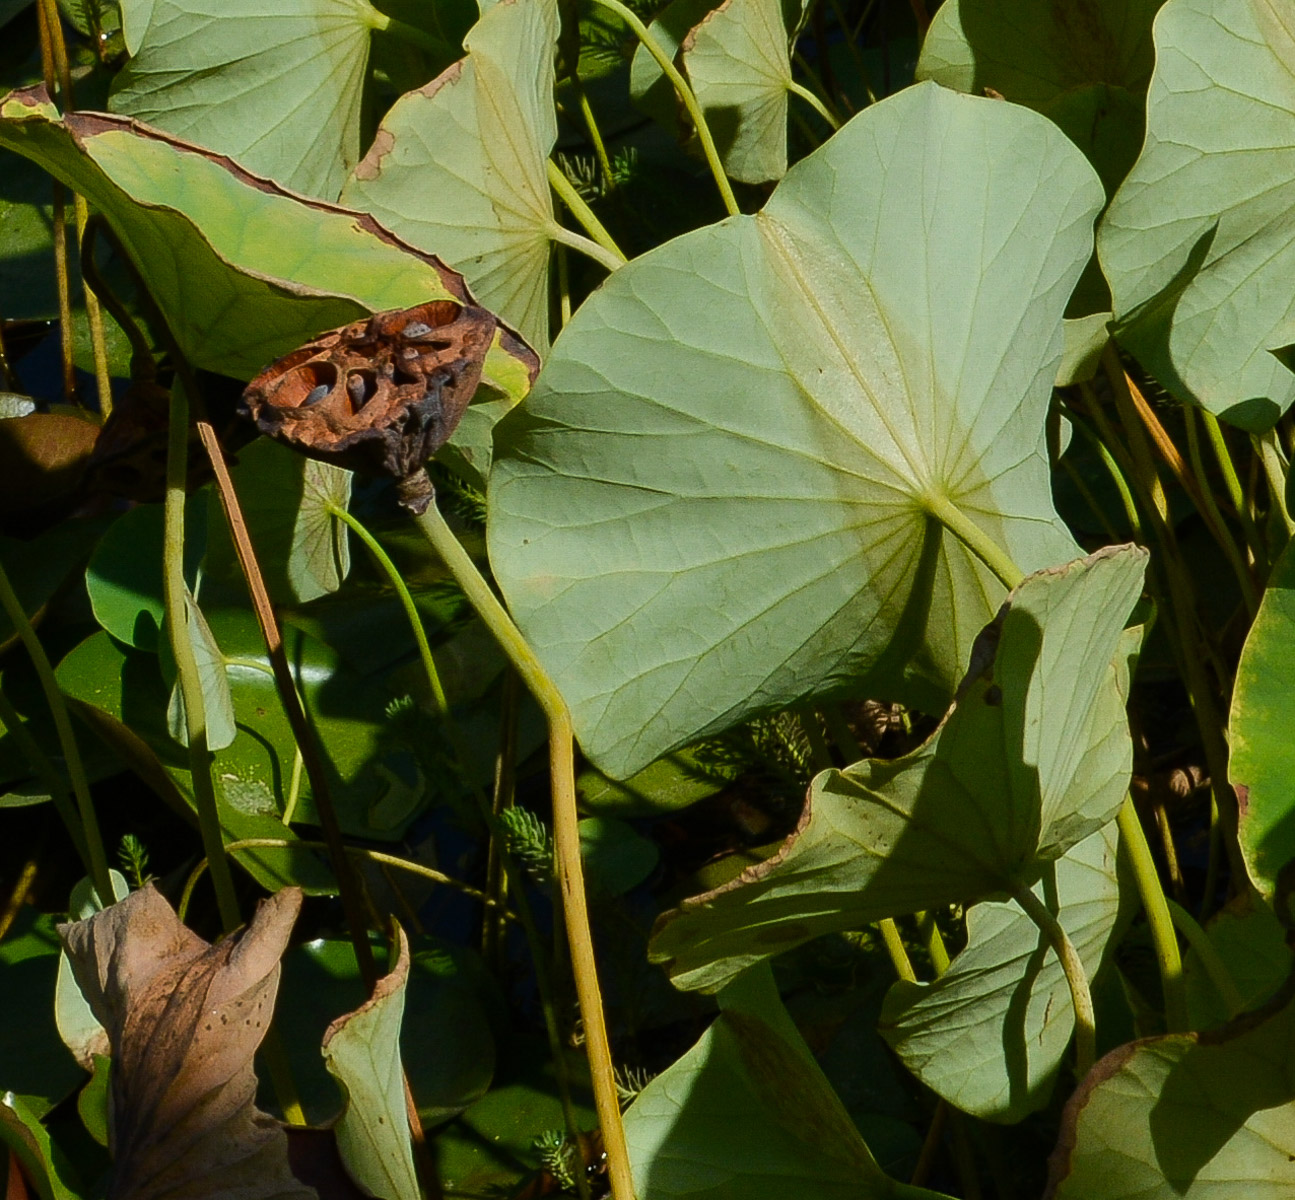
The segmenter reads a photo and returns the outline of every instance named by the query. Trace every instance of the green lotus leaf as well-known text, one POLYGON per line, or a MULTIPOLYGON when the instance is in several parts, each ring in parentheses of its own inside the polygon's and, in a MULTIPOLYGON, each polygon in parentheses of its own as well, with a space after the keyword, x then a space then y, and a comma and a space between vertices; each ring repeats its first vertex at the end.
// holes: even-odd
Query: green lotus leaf
MULTIPOLYGON (((231 745, 237 735, 233 702, 228 675, 227 662, 203 613, 192 593, 186 588, 187 631, 200 683, 207 746, 214 751, 220 751, 231 745)), ((167 724, 170 735, 181 745, 188 746, 188 720, 183 690, 178 677, 173 684, 167 710, 167 724)))
POLYGON ((1183 957, 1183 972, 1192 1030, 1204 1030, 1224 1024, 1237 1013, 1229 1008, 1239 1002, 1239 1011, 1249 1011, 1265 1003, 1290 976, 1295 957, 1286 941, 1286 928, 1273 910, 1249 891, 1235 898, 1210 920, 1204 931, 1231 986, 1225 995, 1195 946, 1189 946, 1183 957))
POLYGON ((410 964, 409 944, 403 930, 397 926, 398 952, 392 971, 377 982, 372 995, 359 1009, 336 1020, 325 1033, 322 1048, 325 1063, 343 1089, 347 1104, 335 1127, 337 1147, 348 1174, 367 1194, 393 1200, 419 1200, 421 1195, 414 1168, 400 1047, 400 1035, 410 964))
POLYGON ((1109 548, 1067 566, 1037 573, 1012 592, 1000 616, 980 638, 956 704, 927 744, 897 760, 866 760, 844 770, 823 772, 814 780, 800 825, 773 859, 745 871, 733 883, 692 899, 660 918, 648 953, 666 965, 676 986, 712 990, 751 964, 828 932, 851 929, 887 917, 954 903, 969 904, 1034 886, 1051 862, 1109 822, 1122 804, 1131 773, 1131 748, 1126 715, 1129 658, 1143 630, 1123 625, 1141 591, 1147 553, 1130 546, 1109 548))
POLYGON ((370 33, 383 19, 366 0, 226 0, 218 6, 195 0, 122 0, 124 28, 133 55, 116 79, 110 101, 112 109, 236 159, 246 168, 301 193, 335 200, 350 169, 360 157, 360 104, 367 72, 370 33))
MULTIPOLYGON (((461 277, 433 257, 402 243, 369 217, 298 197, 249 174, 225 158, 184 145, 123 118, 84 113, 60 117, 40 88, 0 98, 0 146, 25 154, 82 195, 106 217, 141 274, 159 308, 166 313, 179 346, 193 365, 245 380, 319 332, 381 310, 408 307, 439 297, 462 300, 467 296, 461 277)), ((515 394, 534 358, 505 331, 487 359, 487 376, 515 394)))
POLYGON ((945 706, 972 640, 1003 598, 1003 585, 943 524, 973 525, 1026 571, 1075 557, 1077 549, 1052 507, 1045 443, 1045 413, 1062 348, 1061 311, 1091 247, 1089 229, 1102 189, 1080 154, 1050 123, 1027 110, 923 84, 869 108, 786 176, 761 214, 734 218, 683 236, 619 269, 582 307, 557 340, 535 394, 499 424, 488 504, 490 561, 516 618, 569 704, 584 751, 605 774, 623 779, 666 753, 759 712, 832 691, 898 697, 930 712, 945 706))
POLYGON ((1113 294, 1118 338, 1166 388, 1242 428, 1257 432, 1270 426, 1295 398, 1295 378, 1286 365, 1285 350, 1295 339, 1295 304, 1286 285, 1295 248, 1295 227, 1290 218, 1295 189, 1295 107, 1290 70, 1295 58, 1295 33, 1284 7, 1270 0, 1168 0, 1156 20, 1156 65, 1147 100, 1147 134, 1142 154, 1101 223, 1097 249, 1113 294))
MULTIPOLYGON (((86 569, 85 584, 96 621, 119 641, 142 650, 157 652, 165 608, 163 575, 164 513, 162 504, 142 504, 116 518, 97 545, 86 569)), ((206 549, 207 491, 199 491, 186 499, 185 512, 184 574, 189 586, 193 586, 206 549)))
POLYGON ((1261 1019, 1238 1022, 1221 1033, 1172 1035, 1131 1043, 1102 1058, 1066 1107, 1045 1197, 1052 1200, 1281 1200, 1295 1190, 1295 1087, 1290 1068, 1295 1032, 1295 1006, 1289 1003, 1261 1019))
POLYGON ((547 159, 558 134, 552 96, 558 17, 552 0, 503 0, 491 6, 464 40, 468 56, 425 87, 401 98, 385 117, 372 147, 342 191, 343 203, 367 211, 409 242, 435 253, 464 273, 480 302, 516 325, 542 355, 547 349, 549 314, 548 267, 551 239, 558 230, 547 177, 547 159))
POLYGON ((1291 543, 1274 566, 1257 615, 1247 637, 1237 669, 1228 728, 1231 752, 1227 774, 1239 797, 1239 839, 1250 876, 1263 894, 1272 899, 1282 872, 1295 857, 1295 793, 1290 784, 1295 775, 1295 740, 1291 736, 1295 714, 1295 692, 1290 685, 1290 662, 1295 649, 1295 543, 1291 543))
POLYGON ((1152 21, 1164 0, 1089 0, 1085 4, 1022 5, 1011 0, 947 0, 935 13, 923 43, 916 71, 918 79, 931 79, 956 90, 979 94, 989 87, 1007 99, 1040 110, 1067 91, 1098 83, 1110 84, 1134 93, 1146 92, 1155 61, 1151 35, 1152 21))
MULTIPOLYGON (((419 1018, 400 1023, 400 1054, 422 1119, 429 1127, 461 1112, 485 1093, 493 1076, 496 1052, 487 1006, 503 1004, 496 982, 474 952, 425 936, 414 939, 404 1006, 419 1018)), ((330 1123, 342 1109, 342 1096, 319 1051, 324 1034, 339 1016, 362 1005, 368 993, 358 971, 353 947, 348 941, 317 938, 293 948, 284 958, 277 1011, 292 1014, 284 1023, 283 1040, 306 1117, 314 1126, 330 1123)), ((388 951, 386 945, 374 945, 375 958, 382 964, 388 951)), ((401 887, 405 892, 412 877, 402 873, 401 887)), ((417 908, 417 894, 409 896, 417 908)))
MULTIPOLYGON (((1074 1027, 1073 1005, 1060 963, 1035 923, 1014 903, 985 902, 971 907, 966 914, 968 944, 939 978, 928 984, 899 981, 889 990, 881 1016, 880 1032, 912 1073, 956 1108, 987 1120, 1013 1124, 1047 1103, 1074 1027)), ((1091 980, 1102 962, 1119 914, 1120 894, 1116 873, 1117 834, 1112 823, 1075 846, 1049 869, 1033 890, 1056 913, 1082 960, 1091 980)))
MULTIPOLYGON (((347 528, 333 513, 349 508, 352 474, 337 466, 308 459, 264 437, 242 451, 230 474, 271 599, 280 604, 303 603, 337 591, 351 568, 347 528)), ((241 582, 242 576, 223 511, 214 502, 209 512, 208 548, 204 566, 204 581, 241 582)))
POLYGON ((895 1185, 881 1170, 787 1014, 767 969, 757 969, 720 992, 721 1013, 698 1043, 646 1086, 625 1114, 625 1130, 638 1195, 661 1200, 783 1200, 791 1189, 819 1200, 871 1200, 882 1197, 934 1198, 937 1193, 895 1185))
POLYGON ((806 12, 801 0, 725 0, 705 16, 682 43, 682 58, 690 82, 709 124, 727 174, 741 182, 758 183, 781 178, 787 171, 787 132, 789 89, 793 82, 790 48, 806 12))
MULTIPOLYGON (((681 133, 679 117, 681 106, 673 86, 657 62, 640 42, 631 61, 630 80, 630 93, 634 103, 641 111, 652 117, 673 133, 681 133)), ((681 45, 690 32, 715 6, 715 0, 671 0, 648 26, 651 37, 672 60, 676 58, 681 45)))

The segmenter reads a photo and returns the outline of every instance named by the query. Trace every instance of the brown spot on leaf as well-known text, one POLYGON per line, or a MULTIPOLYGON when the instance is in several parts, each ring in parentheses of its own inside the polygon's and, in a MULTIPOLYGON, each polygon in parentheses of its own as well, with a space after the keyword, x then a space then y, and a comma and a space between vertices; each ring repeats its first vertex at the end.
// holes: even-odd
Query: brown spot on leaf
POLYGON ((1237 798, 1239 817, 1246 818, 1248 811, 1248 805, 1249 789, 1248 785, 1240 784, 1234 784, 1234 790, 1237 798))

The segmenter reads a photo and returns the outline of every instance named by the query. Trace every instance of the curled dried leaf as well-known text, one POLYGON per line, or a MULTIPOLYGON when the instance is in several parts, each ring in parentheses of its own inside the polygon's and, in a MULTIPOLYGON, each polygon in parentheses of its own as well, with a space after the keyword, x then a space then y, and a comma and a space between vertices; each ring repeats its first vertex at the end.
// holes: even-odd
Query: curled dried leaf
MULTIPOLYGON (((382 313, 324 334, 275 363, 250 383, 243 395, 243 407, 261 432, 312 457, 364 473, 387 475, 399 481, 421 481, 424 464, 451 436, 480 382, 483 364, 498 326, 495 316, 483 308, 450 300, 436 300, 413 308, 382 313)), ((401 497, 408 506, 420 512, 430 500, 430 489, 401 497)))
POLYGON ((88 919, 59 927, 77 980, 96 1017, 107 1030, 113 1058, 110 1104, 110 1148, 115 1162, 107 1200, 204 1200, 217 1196, 251 1200, 315 1200, 315 1193, 292 1176, 285 1133, 277 1121, 256 1108, 253 1056, 269 1025, 278 984, 280 959, 300 907, 300 891, 288 887, 262 904, 246 931, 211 946, 185 927, 151 884, 88 919))

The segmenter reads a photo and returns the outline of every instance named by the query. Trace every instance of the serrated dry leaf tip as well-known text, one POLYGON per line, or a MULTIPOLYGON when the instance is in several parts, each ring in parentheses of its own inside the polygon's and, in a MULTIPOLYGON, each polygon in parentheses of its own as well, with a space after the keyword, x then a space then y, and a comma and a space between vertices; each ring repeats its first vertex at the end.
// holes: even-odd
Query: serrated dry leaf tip
POLYGON ((282 956, 302 902, 300 890, 288 887, 261 904, 247 929, 212 946, 185 927, 151 884, 85 921, 59 926, 78 984, 109 1037, 113 1059, 110 1099, 110 1150, 115 1160, 107 1200, 317 1200, 315 1191, 300 1184, 289 1168, 286 1135, 277 1121, 256 1108, 253 1055, 265 1035, 273 1011, 282 956))

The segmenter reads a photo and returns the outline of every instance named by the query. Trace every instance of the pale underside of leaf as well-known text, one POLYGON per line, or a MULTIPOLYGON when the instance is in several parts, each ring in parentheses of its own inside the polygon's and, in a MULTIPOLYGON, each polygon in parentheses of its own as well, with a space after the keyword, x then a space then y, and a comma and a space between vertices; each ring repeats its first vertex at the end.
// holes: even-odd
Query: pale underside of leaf
POLYGON ((1246 429, 1259 430, 1271 425, 1295 397, 1295 377, 1275 354, 1295 342, 1295 303, 1287 286, 1295 255, 1295 74, 1295 24, 1285 9, 1263 0, 1169 0, 1155 26, 1157 61, 1147 100, 1147 137, 1143 152, 1101 223, 1098 249, 1113 294, 1119 339, 1171 391, 1246 429))
POLYGON ((618 270, 566 327, 529 402, 500 425, 489 500, 490 559, 516 617, 570 704, 582 747, 606 774, 623 778, 672 749, 766 709, 845 689, 900 696, 931 711, 944 706, 972 639, 1004 594, 1001 585, 932 515, 937 498, 960 510, 1026 571, 1074 557, 1077 549, 1051 506, 1043 419, 1061 348, 1060 312, 1091 246, 1088 231, 1102 193, 1087 164, 1052 125, 1028 112, 922 85, 871 108, 788 174, 760 216, 735 218, 682 237, 618 270))
POLYGON ((1051 1161, 1047 1200, 1283 1200, 1295 1191, 1295 1090, 1290 1065, 1295 1054, 1295 1010, 1286 991, 1285 1005, 1261 1020, 1245 1019, 1218 1035, 1174 1035, 1133 1043, 1102 1058, 1066 1107, 1059 1142, 1051 1161))
MULTIPOLYGON (((886 997, 879 1031, 914 1075, 955 1107, 983 1119, 1014 1123, 1047 1103, 1074 1026, 1073 1006, 1063 971, 1043 934, 1015 903, 984 902, 967 910, 968 944, 942 976, 928 984, 896 982, 886 997)), ((1112 823, 1078 844, 1055 863, 1055 890, 1038 883, 1034 890, 1055 912, 1079 953, 1090 980, 1095 977, 1109 943, 1120 908, 1120 891, 1116 873, 1117 834, 1112 823)))
POLYGON ((110 1131, 114 1168, 108 1196, 144 1200, 194 1200, 233 1196, 243 1200, 310 1200, 316 1193, 297 1182, 289 1169, 283 1128, 254 1106, 253 1055, 269 1027, 279 975, 279 962, 300 906, 301 892, 289 887, 262 903, 246 933, 211 946, 183 926, 157 891, 149 885, 94 917, 60 928, 77 981, 97 1018, 107 1030, 113 1054, 110 1131))
POLYGON ((242 165, 291 189, 328 200, 335 200, 348 173, 359 157, 360 109, 374 12, 364 0, 148 0, 124 0, 123 9, 149 8, 149 19, 133 56, 116 80, 111 101, 113 109, 237 159, 242 165))
POLYGON ((697 1044, 645 1087, 625 1115, 625 1125, 637 1190, 641 1196, 698 1200, 777 1200, 795 1192, 831 1200, 866 1200, 890 1195, 891 1181, 884 1176, 784 1010, 769 972, 758 968, 720 994, 721 1013, 697 1044))
POLYGON ((931 739, 916 752, 896 760, 870 760, 815 778, 800 825, 775 857, 746 871, 732 882, 688 901, 659 919, 650 948, 652 960, 665 962, 676 986, 712 990, 751 964, 822 934, 940 905, 975 902, 1034 885, 1050 862, 1113 819, 1128 786, 1132 755, 1125 713, 1130 649, 1140 640, 1141 630, 1123 631, 1124 621, 1141 591, 1146 552, 1123 546, 1028 578, 1011 596, 1001 621, 986 630, 954 707, 931 739))
POLYGON ((682 47, 683 64, 714 137, 727 175, 742 182, 757 183, 782 178, 787 168, 788 87, 792 81, 789 31, 784 21, 784 9, 780 0, 725 0, 687 36, 682 47))
POLYGON ((335 1021, 325 1033, 322 1049, 327 1069, 341 1082, 347 1105, 335 1127, 339 1151, 350 1175, 365 1191, 384 1200, 419 1200, 420 1192, 414 1168, 405 1096, 399 1037, 410 965, 408 940, 402 929, 398 932, 398 956, 393 970, 378 982, 370 999, 359 1009, 335 1021))
POLYGON ((511 322, 543 354, 548 344, 548 263, 551 233, 555 225, 546 164, 558 132, 552 100, 557 19, 551 0, 503 0, 491 7, 464 40, 468 56, 424 88, 402 97, 385 117, 374 144, 343 190, 343 202, 371 213, 401 237, 439 255, 465 275, 479 301, 511 322))

